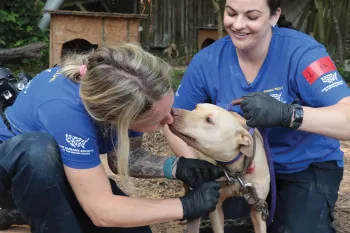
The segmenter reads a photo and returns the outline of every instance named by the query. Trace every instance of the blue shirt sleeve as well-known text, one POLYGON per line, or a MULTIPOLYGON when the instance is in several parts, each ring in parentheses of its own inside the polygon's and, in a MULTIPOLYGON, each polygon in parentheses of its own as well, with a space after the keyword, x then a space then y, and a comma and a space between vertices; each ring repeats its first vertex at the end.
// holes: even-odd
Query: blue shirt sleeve
POLYGON ((207 85, 205 81, 205 72, 201 64, 202 57, 194 56, 189 65, 175 94, 174 103, 173 107, 182 109, 193 110, 198 103, 202 103, 206 102, 210 99, 209 95, 207 91, 207 85))
POLYGON ((309 49, 302 55, 298 64, 294 82, 297 95, 299 96, 303 103, 311 107, 321 107, 333 105, 335 104, 343 98, 349 96, 350 92, 348 86, 341 76, 334 63, 327 52, 324 46, 318 46, 309 49))
POLYGON ((83 107, 75 105, 65 100, 52 100, 41 105, 37 110, 37 118, 39 119, 39 123, 48 133, 54 137, 59 147, 63 164, 69 167, 79 169, 86 169, 95 167, 101 163, 99 155, 99 151, 96 134, 97 134, 96 125, 83 107))

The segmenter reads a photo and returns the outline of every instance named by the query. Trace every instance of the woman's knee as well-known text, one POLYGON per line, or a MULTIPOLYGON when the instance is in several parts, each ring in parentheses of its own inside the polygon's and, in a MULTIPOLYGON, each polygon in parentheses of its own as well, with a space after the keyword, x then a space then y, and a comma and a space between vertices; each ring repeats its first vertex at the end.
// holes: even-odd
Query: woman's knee
POLYGON ((48 134, 40 132, 36 132, 34 133, 26 133, 12 138, 6 142, 5 149, 5 155, 2 159, 1 164, 8 174, 10 176, 14 178, 22 173, 40 174, 41 178, 51 178, 50 174, 57 174, 62 171, 62 166, 59 149, 57 144, 53 137, 48 134))

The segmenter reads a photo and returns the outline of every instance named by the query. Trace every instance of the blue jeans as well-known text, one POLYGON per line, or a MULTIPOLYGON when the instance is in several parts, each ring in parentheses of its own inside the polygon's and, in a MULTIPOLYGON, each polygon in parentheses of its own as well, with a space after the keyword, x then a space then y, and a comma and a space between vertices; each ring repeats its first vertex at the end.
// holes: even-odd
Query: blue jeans
MULTIPOLYGON (((32 233, 87 233, 91 232, 102 233, 151 233, 149 226, 134 228, 106 228, 96 227, 82 209, 73 192, 66 178, 63 168, 58 147, 54 139, 46 133, 35 133, 28 133, 16 136, 0 144, 0 207, 5 209, 10 208, 18 208, 26 222, 30 225, 32 233)), ((116 185, 114 181, 110 180, 112 189, 115 195, 125 195, 116 185)))
MULTIPOLYGON (((338 167, 335 161, 314 163, 306 170, 296 173, 286 175, 278 174, 276 176, 277 197, 276 204, 276 209, 273 222, 268 228, 268 233, 336 233, 331 224, 333 221, 333 212, 338 196, 338 192, 343 175, 343 168, 338 167)), ((225 219, 233 219, 249 217, 249 207, 244 199, 240 197, 234 197, 226 200, 223 204, 225 219)), ((246 233, 251 233, 252 226, 245 226, 241 227, 237 226, 235 227, 225 227, 225 233, 231 233, 235 232, 246 233)), ((200 233, 212 233, 212 229, 203 229, 200 233)), ((269 201, 270 197, 266 199, 269 201)))

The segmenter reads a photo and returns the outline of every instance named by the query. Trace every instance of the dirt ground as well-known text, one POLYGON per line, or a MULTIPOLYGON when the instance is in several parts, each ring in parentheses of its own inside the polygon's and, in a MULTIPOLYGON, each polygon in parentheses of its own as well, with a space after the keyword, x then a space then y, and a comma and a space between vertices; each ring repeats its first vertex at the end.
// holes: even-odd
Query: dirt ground
MULTIPOLYGON (((133 186, 133 193, 128 193, 128 195, 154 199, 160 199, 180 196, 184 194, 184 190, 181 183, 177 181, 171 181, 164 179, 131 179, 133 186)), ((334 214, 335 216, 335 226, 337 230, 337 233, 350 233, 350 141, 342 142, 342 148, 345 153, 345 165, 344 178, 342 182, 337 203, 334 214)), ((167 145, 161 130, 151 134, 146 134, 143 143, 143 147, 154 153, 161 155, 167 155, 171 153, 170 149, 167 145)), ((184 225, 178 221, 173 221, 151 226, 154 233, 178 233, 183 232, 184 225)), ((26 227, 17 227, 10 230, 0 232, 9 233, 29 233, 29 229, 26 227)), ((107 171, 108 175, 113 178, 118 182, 120 181, 119 177, 109 171, 104 155, 102 158, 107 171)), ((127 190, 122 187, 125 192, 127 190)))

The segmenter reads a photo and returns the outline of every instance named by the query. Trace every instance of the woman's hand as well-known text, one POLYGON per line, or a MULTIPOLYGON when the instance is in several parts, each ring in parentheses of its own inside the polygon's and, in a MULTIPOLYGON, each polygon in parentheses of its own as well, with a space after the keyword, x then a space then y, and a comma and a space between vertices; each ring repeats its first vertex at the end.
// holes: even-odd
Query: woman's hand
POLYGON ((219 190, 221 185, 217 182, 212 181, 208 182, 202 184, 196 188, 191 190, 184 196, 180 198, 183 208, 183 220, 187 220, 196 218, 208 213, 214 211, 218 202, 220 195, 219 190))
POLYGON ((292 104, 283 103, 272 97, 266 93, 253 93, 243 97, 244 99, 240 105, 243 112, 246 120, 246 124, 250 127, 259 127, 266 128, 278 126, 286 127, 290 127, 293 115, 294 108, 292 104))
POLYGON ((193 159, 182 157, 180 157, 176 165, 176 169, 175 178, 182 181, 191 187, 198 187, 203 183, 209 181, 213 181, 225 175, 224 172, 224 168, 216 166, 206 161, 197 159, 193 159))

